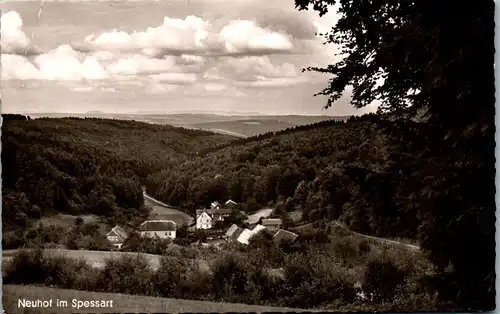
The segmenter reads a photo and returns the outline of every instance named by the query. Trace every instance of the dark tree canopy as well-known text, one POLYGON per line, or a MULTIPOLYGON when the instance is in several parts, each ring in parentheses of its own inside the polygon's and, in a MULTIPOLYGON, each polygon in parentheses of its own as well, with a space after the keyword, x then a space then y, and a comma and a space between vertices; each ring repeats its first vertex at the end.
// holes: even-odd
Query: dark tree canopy
MULTIPOLYGON (((390 208, 387 199, 416 210, 419 221, 419 240, 433 262, 440 268, 441 296, 447 295, 462 310, 494 309, 495 219, 494 112, 494 1, 480 1, 473 4, 453 1, 429 1, 358 0, 354 1, 294 0, 298 10, 307 10, 310 5, 322 16, 334 7, 338 8, 339 20, 325 36, 326 43, 340 46, 341 60, 324 68, 312 67, 306 69, 333 75, 327 87, 317 94, 330 96, 326 107, 330 106, 342 96, 348 86, 353 88, 351 104, 359 109, 378 99, 381 103, 379 111, 401 119, 387 125, 392 132, 392 149, 386 170, 392 177, 392 183, 374 195, 373 201, 386 211, 390 208), (427 114, 414 122, 406 119, 423 113, 427 114), (453 266, 450 272, 443 270, 449 265, 453 266), (390 196, 390 188, 398 191, 390 196)), ((401 223, 406 225, 408 217, 401 216, 401 223)), ((380 221, 371 221, 381 228, 380 221)), ((377 214, 383 218, 384 211, 377 214)), ((379 177, 373 182, 381 182, 379 177)), ((360 201, 357 208, 363 205, 360 201)))
POLYGON ((346 0, 294 0, 298 10, 307 10, 310 4, 322 16, 335 5, 339 6, 340 19, 330 32, 324 34, 327 43, 339 45, 342 60, 325 68, 311 67, 307 70, 333 74, 328 86, 318 94, 330 96, 326 108, 330 106, 341 97, 348 85, 353 86, 352 105, 360 109, 378 98, 381 102, 380 111, 393 111, 405 108, 415 110, 425 108, 431 119, 441 125, 453 128, 476 123, 483 124, 492 121, 494 111, 494 1, 480 1, 473 4, 453 1, 363 0, 352 1, 346 0), (384 84, 377 85, 378 79, 384 79, 384 84))

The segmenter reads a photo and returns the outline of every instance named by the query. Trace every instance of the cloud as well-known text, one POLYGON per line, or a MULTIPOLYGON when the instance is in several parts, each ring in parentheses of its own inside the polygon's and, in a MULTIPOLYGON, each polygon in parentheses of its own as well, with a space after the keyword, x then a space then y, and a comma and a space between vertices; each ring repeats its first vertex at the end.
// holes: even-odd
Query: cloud
POLYGON ((2 53, 15 54, 24 54, 29 46, 30 44, 30 38, 26 35, 22 29, 23 25, 23 21, 21 17, 18 12, 14 11, 10 11, 1 15, 0 22, 1 27, 0 30, 1 41, 0 41, 2 53))
POLYGON ((276 53, 294 50, 293 38, 286 32, 268 27, 259 26, 257 22, 248 20, 234 20, 226 22, 219 20, 214 24, 195 16, 188 16, 183 19, 164 18, 163 24, 158 27, 130 33, 118 30, 88 35, 80 45, 64 44, 40 54, 26 56, 18 52, 29 45, 29 39, 22 30, 23 22, 19 14, 14 10, 2 15, 2 46, 12 48, 2 55, 2 80, 94 81, 106 81, 122 84, 129 80, 150 80, 149 90, 155 93, 172 90, 161 86, 170 85, 186 85, 201 84, 203 91, 218 92, 226 91, 229 86, 264 87, 277 86, 287 86, 301 83, 297 66, 290 62, 280 62, 266 55, 245 55, 259 52, 276 53), (165 55, 167 49, 170 54, 165 55))
POLYGON ((295 77, 299 75, 299 72, 293 64, 287 62, 280 64, 273 64, 268 56, 249 56, 251 57, 231 58, 227 57, 205 71, 204 76, 207 80, 234 80, 248 82, 259 80, 259 77, 275 78, 284 77, 295 77))
POLYGON ((199 17, 191 15, 183 19, 177 19, 165 17, 162 25, 155 27, 150 27, 143 31, 136 31, 129 33, 115 29, 111 31, 98 34, 92 34, 86 37, 83 42, 76 45, 77 49, 82 51, 109 50, 118 50, 124 52, 140 52, 149 56, 178 55, 182 54, 201 55, 226 55, 259 54, 292 51, 294 47, 290 36, 286 32, 259 26, 254 21, 244 20, 236 20, 230 21, 220 28, 199 17))

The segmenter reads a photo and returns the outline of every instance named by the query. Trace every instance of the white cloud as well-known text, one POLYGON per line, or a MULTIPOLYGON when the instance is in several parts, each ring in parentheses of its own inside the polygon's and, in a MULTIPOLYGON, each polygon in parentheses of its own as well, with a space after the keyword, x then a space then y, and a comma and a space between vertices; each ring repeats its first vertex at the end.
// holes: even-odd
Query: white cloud
POLYGON ((293 45, 290 36, 285 33, 264 28, 252 21, 244 20, 231 21, 224 26, 220 30, 209 22, 199 17, 190 15, 183 19, 176 19, 165 16, 163 24, 157 27, 150 27, 143 31, 136 31, 129 33, 117 29, 99 34, 91 34, 85 38, 83 45, 92 50, 114 50, 140 52, 149 56, 157 56, 167 53, 178 52, 204 54, 228 54, 274 52, 283 52, 293 50, 293 45))
POLYGON ((245 20, 231 21, 228 25, 224 26, 220 32, 220 36, 225 45, 226 51, 230 53, 258 51, 260 50, 281 51, 288 51, 292 49, 293 45, 287 35, 262 28, 255 24, 254 22, 245 20))
MULTIPOLYGON (((165 17, 163 24, 158 27, 130 33, 118 30, 88 35, 84 41, 89 47, 80 49, 67 44, 34 56, 25 56, 17 51, 29 44, 29 39, 22 30, 23 22, 19 14, 14 10, 2 15, 2 47, 12 47, 13 54, 2 54, 2 80, 94 81, 103 80, 121 84, 129 80, 138 80, 142 77, 152 80, 156 84, 187 85, 199 82, 205 91, 225 91, 229 85, 238 85, 240 81, 246 86, 260 87, 293 84, 300 74, 295 65, 289 62, 276 62, 265 55, 257 55, 245 56, 246 53, 287 51, 293 49, 292 38, 284 32, 261 27, 251 20, 235 20, 215 26, 199 17, 189 15, 184 19, 176 19, 165 17), (162 53, 166 49, 172 50, 170 55, 162 53), (205 52, 213 56, 199 55, 205 52)), ((151 87, 152 91, 163 91, 162 87, 151 87)))
POLYGON ((2 53, 24 53, 30 44, 30 38, 26 35, 22 29, 23 25, 23 21, 21 17, 18 12, 14 11, 10 11, 1 15, 0 22, 0 29, 1 47, 2 53))

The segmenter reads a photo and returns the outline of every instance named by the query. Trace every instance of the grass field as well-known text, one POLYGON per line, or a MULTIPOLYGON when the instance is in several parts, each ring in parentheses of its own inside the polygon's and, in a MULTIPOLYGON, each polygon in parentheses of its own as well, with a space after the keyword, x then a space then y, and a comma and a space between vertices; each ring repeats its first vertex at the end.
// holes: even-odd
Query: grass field
POLYGON ((273 209, 268 208, 266 209, 262 209, 253 214, 249 215, 247 219, 247 222, 250 224, 254 224, 258 222, 261 217, 265 218, 270 216, 270 213, 271 215, 273 209))
MULTIPOLYGON (((58 289, 43 287, 8 285, 3 285, 3 301, 4 313, 34 314, 35 313, 186 313, 184 312, 197 313, 253 312, 257 313, 270 312, 305 312, 305 310, 287 308, 283 308, 238 304, 222 303, 188 300, 149 297, 108 293, 100 293, 74 290, 58 289), (72 308, 72 299, 79 301, 91 301, 93 300, 112 301, 113 307, 101 308, 72 308), (18 301, 23 299, 47 301, 52 299, 53 306, 49 308, 23 308, 18 307, 18 301), (68 302, 68 307, 55 307, 56 300, 62 300, 68 302)), ((109 306, 111 302, 107 302, 109 306)))
POLYGON ((82 218, 85 223, 98 223, 100 219, 98 216, 92 215, 85 215, 77 216, 66 214, 58 214, 56 215, 41 217, 40 222, 47 226, 57 226, 66 228, 75 225, 75 222, 78 217, 82 218))
POLYGON ((144 201, 145 206, 149 207, 153 210, 150 215, 150 219, 167 220, 172 220, 179 226, 184 224, 189 225, 193 222, 193 218, 187 214, 181 211, 174 208, 167 207, 149 197, 145 196, 144 201))
MULTIPOLYGON (((50 254, 59 255, 75 259, 84 259, 87 263, 89 265, 93 267, 99 268, 104 266, 107 259, 114 258, 118 258, 124 255, 143 255, 149 262, 151 268, 155 270, 159 267, 162 256, 158 255, 148 254, 143 253, 123 252, 98 251, 78 250, 51 249, 43 250, 50 254)), ((2 252, 3 258, 3 263, 10 261, 17 250, 7 250, 2 252)), ((209 271, 210 269, 208 262, 204 260, 196 260, 199 264, 201 270, 209 271)), ((168 257, 174 260, 177 257, 168 257)))

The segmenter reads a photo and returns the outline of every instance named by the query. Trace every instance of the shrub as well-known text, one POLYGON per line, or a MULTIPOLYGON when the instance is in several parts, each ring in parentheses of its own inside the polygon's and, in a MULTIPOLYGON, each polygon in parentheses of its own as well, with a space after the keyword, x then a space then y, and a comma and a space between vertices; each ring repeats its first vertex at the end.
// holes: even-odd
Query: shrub
POLYGON ((367 265, 363 280, 363 289, 369 293, 373 293, 375 299, 376 298, 385 301, 391 299, 395 295, 397 287, 404 283, 405 277, 409 274, 405 271, 397 267, 391 260, 385 259, 378 259, 376 260, 370 260, 367 265))
POLYGON ((253 265, 243 256, 237 253, 226 253, 219 258, 211 265, 212 275, 212 285, 215 296, 229 302, 237 302, 250 303, 258 301, 261 297, 261 292, 258 284, 264 276, 262 268, 253 265))
POLYGON ((41 250, 21 250, 14 255, 12 260, 6 266, 3 276, 5 284, 40 284, 70 289, 77 289, 81 287, 87 288, 92 287, 91 283, 95 277, 96 271, 87 265, 85 261, 72 259, 56 255, 48 255, 41 250), (85 276, 81 275, 85 272, 85 276))
POLYGON ((284 268, 285 272, 285 285, 281 295, 281 299, 282 305, 297 307, 312 307, 339 301, 349 303, 353 301, 355 296, 354 281, 349 275, 347 271, 334 263, 327 257, 316 254, 295 254, 288 259, 284 268))
POLYGON ((99 274, 98 278, 99 290, 105 292, 110 292, 139 295, 154 295, 154 283, 153 272, 147 260, 143 255, 125 255, 119 258, 113 258, 106 260, 104 268, 99 274))

